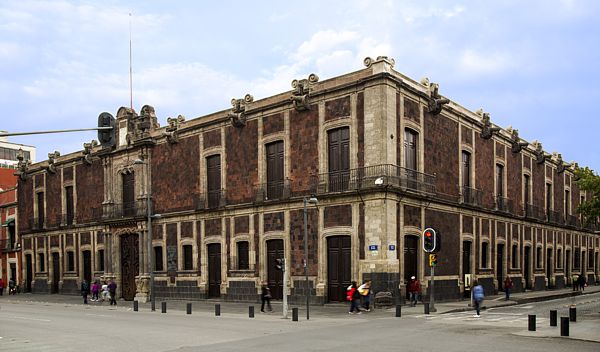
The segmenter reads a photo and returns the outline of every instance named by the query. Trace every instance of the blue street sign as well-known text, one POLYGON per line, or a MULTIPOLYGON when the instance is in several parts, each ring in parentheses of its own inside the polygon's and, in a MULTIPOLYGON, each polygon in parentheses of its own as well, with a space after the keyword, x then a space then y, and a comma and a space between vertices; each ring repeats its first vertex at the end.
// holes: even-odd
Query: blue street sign
POLYGON ((374 251, 378 250, 378 245, 369 245, 369 249, 370 251, 374 251))
POLYGON ((394 251, 396 249, 395 245, 389 245, 389 249, 390 251, 394 251))

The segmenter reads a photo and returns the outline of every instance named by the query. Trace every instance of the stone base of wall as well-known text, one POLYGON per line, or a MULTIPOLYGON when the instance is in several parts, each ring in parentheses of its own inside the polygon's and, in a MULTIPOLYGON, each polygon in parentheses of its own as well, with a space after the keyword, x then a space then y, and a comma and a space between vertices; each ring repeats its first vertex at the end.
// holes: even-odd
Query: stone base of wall
POLYGON ((206 295, 205 292, 200 290, 195 281, 180 281, 176 283, 176 286, 167 286, 167 282, 163 281, 154 281, 155 297, 156 300, 162 299, 183 300, 199 300, 206 299, 206 295))
POLYGON ((557 289, 562 289, 566 287, 564 276, 560 275, 561 276, 557 275, 556 277, 555 275, 555 284, 554 288, 557 289))
MULTIPOLYGON (((479 278, 477 279, 478 283, 479 284, 483 287, 484 291, 484 295, 487 296, 494 295, 496 289, 494 285, 495 278, 494 278, 488 277, 490 278, 479 278)), ((436 283, 437 285, 437 281, 436 279, 436 283)))
MULTIPOLYGON (((61 287, 60 292, 62 294, 75 295, 79 295, 81 294, 81 290, 76 280, 63 280, 63 283, 61 287)), ((91 288, 91 283, 90 286, 91 288)))
MULTIPOLYGON (((291 294, 288 298, 288 304, 301 305, 306 304, 306 284, 305 280, 294 280, 293 284, 294 288, 291 290, 291 294)), ((314 287, 313 282, 309 280, 309 304, 322 305, 326 303, 326 297, 322 296, 316 296, 316 291, 314 287)))
POLYGON ((545 290, 546 288, 546 286, 545 277, 536 277, 534 283, 534 290, 538 291, 541 290, 545 290))
POLYGON ((33 280, 32 287, 32 293, 40 293, 45 294, 50 292, 48 284, 46 280, 41 280, 37 279, 39 280, 33 280))
MULTIPOLYGON (((457 280, 435 280, 435 301, 453 300, 457 300, 462 299, 462 295, 460 291, 457 280)), ((431 281, 429 281, 429 286, 427 289, 423 298, 424 301, 428 301, 430 296, 431 281)))
POLYGON ((513 288, 511 292, 524 292, 525 290, 522 282, 520 278, 513 278, 513 288))
POLYGON ((588 285, 593 285, 597 283, 596 280, 595 275, 591 274, 592 275, 588 275, 587 282, 588 285))
POLYGON ((260 302, 260 294, 257 293, 255 282, 251 281, 236 281, 230 280, 228 289, 226 293, 223 298, 227 301, 252 302, 260 302))

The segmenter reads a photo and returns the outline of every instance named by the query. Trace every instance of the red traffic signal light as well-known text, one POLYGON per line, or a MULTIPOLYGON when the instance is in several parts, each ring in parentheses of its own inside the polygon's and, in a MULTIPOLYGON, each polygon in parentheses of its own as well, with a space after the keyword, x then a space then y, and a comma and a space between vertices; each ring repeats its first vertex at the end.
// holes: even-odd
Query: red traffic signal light
POLYGON ((426 252, 430 253, 436 250, 436 231, 432 228, 426 228, 423 232, 423 250, 426 252))

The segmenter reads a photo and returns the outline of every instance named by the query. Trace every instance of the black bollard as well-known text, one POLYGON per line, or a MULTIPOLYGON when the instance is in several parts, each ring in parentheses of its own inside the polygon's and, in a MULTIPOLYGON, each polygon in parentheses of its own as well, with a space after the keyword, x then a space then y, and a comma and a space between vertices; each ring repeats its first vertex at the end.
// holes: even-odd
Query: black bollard
POLYGON ((561 336, 569 336, 569 317, 562 317, 560 318, 561 322, 561 336))
POLYGON ((138 307, 139 302, 137 301, 133 301, 133 309, 136 313, 138 310, 138 309, 139 305, 138 307))
POLYGON ((221 314, 220 304, 215 304, 215 316, 220 316, 221 314))
POLYGON ((550 310, 550 326, 552 326, 556 327, 557 325, 557 310, 550 310))
POLYGON ((298 319, 298 308, 292 308, 292 321, 296 321, 297 323, 298 319))
POLYGON ((569 309, 569 317, 571 322, 576 322, 576 307, 572 306, 569 309))
POLYGON ((424 314, 430 314, 430 309, 429 304, 430 303, 426 302, 422 305, 424 306, 424 314))
POLYGON ((528 330, 531 331, 536 331, 536 315, 528 315, 528 330))
POLYGON ((151 304, 151 311, 155 311, 156 309, 155 305, 155 301, 152 301, 151 304))
POLYGON ((167 302, 161 302, 161 312, 163 313, 167 313, 167 302))
POLYGON ((187 303, 186 309, 186 313, 188 314, 192 314, 192 303, 187 303))
POLYGON ((249 318, 254 318, 254 306, 249 306, 249 318))
POLYGON ((396 310, 395 317, 401 317, 401 305, 396 305, 396 310))

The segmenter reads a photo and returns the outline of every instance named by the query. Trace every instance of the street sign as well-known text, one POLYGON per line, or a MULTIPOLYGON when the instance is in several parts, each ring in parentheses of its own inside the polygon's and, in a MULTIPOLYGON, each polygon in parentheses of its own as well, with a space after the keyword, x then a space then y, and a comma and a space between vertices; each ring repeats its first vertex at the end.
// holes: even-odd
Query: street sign
POLYGON ((369 251, 377 251, 378 249, 378 245, 369 245, 369 251))
POLYGON ((392 244, 389 245, 389 249, 390 251, 394 251, 396 250, 396 246, 392 244))

